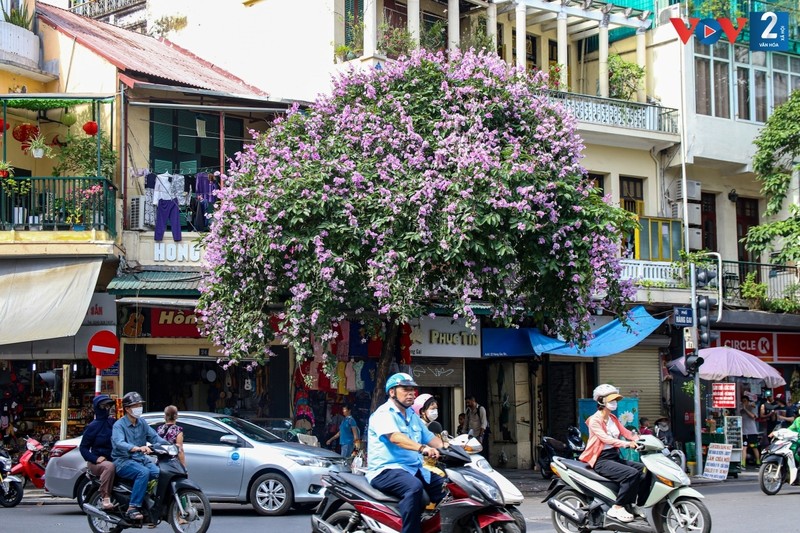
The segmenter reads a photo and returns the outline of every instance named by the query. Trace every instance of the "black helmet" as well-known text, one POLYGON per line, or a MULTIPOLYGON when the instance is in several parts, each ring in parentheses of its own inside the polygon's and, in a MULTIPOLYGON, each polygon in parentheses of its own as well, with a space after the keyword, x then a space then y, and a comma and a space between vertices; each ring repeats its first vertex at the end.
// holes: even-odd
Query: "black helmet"
POLYGON ((136 391, 132 391, 124 395, 122 402, 123 408, 128 407, 132 405, 140 403, 144 403, 142 396, 136 391))

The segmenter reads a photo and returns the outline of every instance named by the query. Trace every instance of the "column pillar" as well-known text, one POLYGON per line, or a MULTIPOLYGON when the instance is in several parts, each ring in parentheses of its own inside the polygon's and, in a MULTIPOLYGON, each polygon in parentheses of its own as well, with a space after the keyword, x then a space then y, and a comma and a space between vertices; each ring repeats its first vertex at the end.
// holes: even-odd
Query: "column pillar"
POLYGON ((568 83, 568 62, 568 44, 567 21, 567 13, 562 11, 558 13, 557 20, 557 61, 560 68, 559 74, 558 87, 562 90, 569 90, 568 83))
POLYGON ((420 49, 420 0, 407 0, 407 29, 411 36, 414 49, 420 49))
POLYGON ((448 50, 453 51, 458 50, 460 46, 460 23, 459 0, 448 0, 448 50))
POLYGON ((600 97, 609 98, 608 59, 608 15, 604 15, 603 19, 599 27, 599 83, 600 97))
POLYGON ((497 4, 491 2, 487 7, 487 35, 490 39, 492 43, 493 47, 493 51, 496 51, 498 42, 497 33, 497 4))
POLYGON ((364 20, 363 24, 364 34, 363 52, 365 57, 371 57, 375 55, 377 50, 377 35, 378 25, 377 0, 366 0, 364 7, 364 20))
POLYGON ((526 67, 526 17, 527 12, 525 4, 518 0, 515 13, 516 49, 516 57, 517 55, 516 66, 517 66, 524 70, 526 67))
MULTIPOLYGON (((636 31, 636 62, 639 67, 646 69, 646 39, 645 29, 640 27, 636 31)), ((642 103, 646 102, 646 92, 647 76, 645 75, 641 85, 637 90, 637 101, 642 103)))

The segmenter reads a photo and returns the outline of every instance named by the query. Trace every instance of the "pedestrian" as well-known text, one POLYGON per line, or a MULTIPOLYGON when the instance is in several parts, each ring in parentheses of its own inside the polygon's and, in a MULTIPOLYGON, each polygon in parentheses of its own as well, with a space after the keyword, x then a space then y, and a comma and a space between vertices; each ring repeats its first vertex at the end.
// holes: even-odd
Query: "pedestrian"
POLYGON ((468 432, 480 442, 484 450, 487 450, 488 444, 488 422, 485 408, 477 403, 474 395, 471 395, 466 398, 466 409, 465 413, 466 425, 468 432))
POLYGON ((466 425, 466 417, 465 413, 460 413, 458 416, 458 426, 456 431, 456 435, 466 434, 468 433, 468 429, 466 425))
POLYGON ((169 405, 164 410, 165 423, 160 425, 156 430, 157 434, 168 442, 177 446, 179 451, 178 456, 179 460, 184 467, 186 467, 184 448, 184 437, 183 428, 177 424, 178 412, 177 406, 169 405))
POLYGON ((742 406, 739 411, 739 414, 742 418, 742 432, 744 440, 744 446, 742 450, 741 466, 745 468, 747 461, 747 451, 749 447, 754 455, 756 466, 761 464, 759 447, 760 437, 757 422, 757 417, 754 406, 749 396, 745 394, 741 399, 742 406))
POLYGON ((101 480, 99 490, 102 497, 102 509, 111 510, 114 506, 110 498, 115 476, 115 465, 111 459, 112 451, 112 431, 115 419, 110 413, 110 409, 115 403, 113 399, 107 395, 103 394, 93 398, 93 407, 95 414, 95 419, 87 425, 84 430, 79 449, 82 456, 87 462, 87 469, 101 480))
POLYGON ((352 410, 350 405, 345 405, 342 409, 343 418, 336 433, 326 441, 328 445, 337 438, 339 438, 341 455, 347 458, 351 456, 356 449, 360 448, 361 443, 358 425, 352 414, 352 410))

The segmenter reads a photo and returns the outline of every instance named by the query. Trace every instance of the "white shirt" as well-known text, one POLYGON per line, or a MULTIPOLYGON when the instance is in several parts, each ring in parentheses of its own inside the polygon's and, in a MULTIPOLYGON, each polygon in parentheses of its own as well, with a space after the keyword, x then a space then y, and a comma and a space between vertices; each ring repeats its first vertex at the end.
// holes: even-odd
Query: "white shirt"
MULTIPOLYGON (((620 432, 617 426, 611 418, 609 418, 606 423, 606 428, 609 435, 610 436, 618 440, 620 436, 620 432)), ((603 448, 603 450, 614 448, 614 446, 606 444, 603 448)))

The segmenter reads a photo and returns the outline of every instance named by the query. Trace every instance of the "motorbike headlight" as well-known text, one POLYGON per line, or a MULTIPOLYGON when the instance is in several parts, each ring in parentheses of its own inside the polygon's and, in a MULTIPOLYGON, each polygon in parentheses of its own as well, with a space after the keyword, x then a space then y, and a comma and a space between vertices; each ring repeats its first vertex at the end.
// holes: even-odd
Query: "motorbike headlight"
POLYGON ((4 457, 0 457, 0 464, 2 464, 3 470, 8 471, 10 471, 12 467, 12 463, 11 459, 4 457))
POLYGON ((488 480, 484 480, 468 474, 464 474, 464 477, 469 481, 474 484, 483 495, 490 500, 501 505, 505 505, 504 499, 501 491, 495 483, 488 480))
POLYGON ((328 468, 332 465, 331 461, 323 458, 312 456, 299 455, 295 455, 287 454, 286 457, 292 460, 298 464, 305 466, 315 467, 328 468))
POLYGON ((487 472, 491 472, 494 470, 486 459, 481 458, 476 461, 475 464, 478 468, 487 472))

